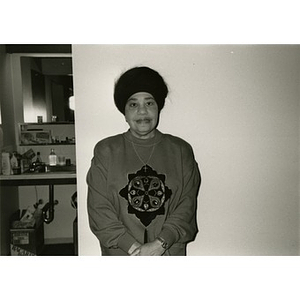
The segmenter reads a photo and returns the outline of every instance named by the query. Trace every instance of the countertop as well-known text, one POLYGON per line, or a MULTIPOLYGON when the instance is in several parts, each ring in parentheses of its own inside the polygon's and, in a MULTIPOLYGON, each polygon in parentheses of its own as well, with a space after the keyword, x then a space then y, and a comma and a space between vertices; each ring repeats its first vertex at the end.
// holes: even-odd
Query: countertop
POLYGON ((26 173, 15 175, 0 175, 0 185, 5 186, 11 186, 30 185, 34 185, 67 184, 76 184, 76 172, 49 172, 45 173, 26 173))

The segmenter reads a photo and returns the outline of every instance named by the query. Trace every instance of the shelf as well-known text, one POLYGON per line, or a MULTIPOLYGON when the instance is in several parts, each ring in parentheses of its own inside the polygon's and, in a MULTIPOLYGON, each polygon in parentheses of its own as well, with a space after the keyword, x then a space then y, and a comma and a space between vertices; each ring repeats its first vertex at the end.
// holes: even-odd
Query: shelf
POLYGON ((75 133, 74 122, 46 122, 42 123, 19 123, 19 130, 18 145, 22 147, 50 146, 63 146, 74 145, 76 144, 75 137, 75 133))

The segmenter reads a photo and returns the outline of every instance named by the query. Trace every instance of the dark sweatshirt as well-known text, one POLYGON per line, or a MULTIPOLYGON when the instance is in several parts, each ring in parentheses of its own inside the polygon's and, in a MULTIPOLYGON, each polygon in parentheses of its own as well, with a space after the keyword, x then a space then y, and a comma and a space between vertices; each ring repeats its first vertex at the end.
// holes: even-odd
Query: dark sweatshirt
POLYGON ((135 241, 141 244, 153 241, 159 236, 167 242, 168 248, 164 255, 186 255, 186 244, 194 239, 198 231, 196 218, 197 198, 200 182, 200 173, 191 146, 182 139, 156 130, 155 137, 150 139, 138 139, 128 132, 107 138, 97 143, 94 150, 94 155, 87 175, 88 191, 88 198, 87 202, 90 227, 100 242, 102 255, 128 255, 128 251, 135 241))

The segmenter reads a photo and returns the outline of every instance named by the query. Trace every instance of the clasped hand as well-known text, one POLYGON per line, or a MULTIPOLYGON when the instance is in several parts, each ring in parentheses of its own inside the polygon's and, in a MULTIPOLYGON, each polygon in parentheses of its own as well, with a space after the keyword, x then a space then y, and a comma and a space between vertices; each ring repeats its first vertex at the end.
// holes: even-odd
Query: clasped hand
POLYGON ((165 251, 165 250, 162 246, 160 241, 156 240, 152 241, 154 242, 150 242, 140 246, 134 250, 131 254, 131 256, 162 256, 165 251))

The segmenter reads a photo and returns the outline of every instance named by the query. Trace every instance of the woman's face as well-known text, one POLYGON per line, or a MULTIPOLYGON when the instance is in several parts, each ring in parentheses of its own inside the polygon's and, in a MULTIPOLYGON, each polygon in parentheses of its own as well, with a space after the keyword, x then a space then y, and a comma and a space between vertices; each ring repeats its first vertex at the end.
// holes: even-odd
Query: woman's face
POLYGON ((156 127, 158 120, 159 113, 157 104, 153 97, 150 93, 144 92, 139 92, 132 95, 128 100, 125 107, 125 118, 127 123, 129 124, 131 133, 137 138, 146 139, 154 137, 155 132, 154 130, 156 127))

